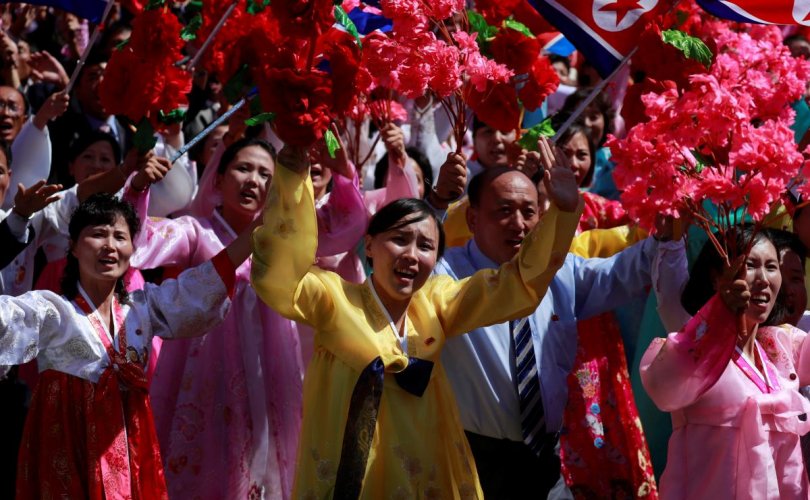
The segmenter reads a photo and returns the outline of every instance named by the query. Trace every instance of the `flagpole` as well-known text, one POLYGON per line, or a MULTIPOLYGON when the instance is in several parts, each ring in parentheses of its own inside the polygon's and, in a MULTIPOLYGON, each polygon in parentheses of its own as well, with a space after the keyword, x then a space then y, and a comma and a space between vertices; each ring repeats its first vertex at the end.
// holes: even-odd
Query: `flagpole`
POLYGON ((216 36, 222 28, 227 20, 233 12, 237 6, 238 1, 234 1, 227 9, 210 34, 187 66, 186 70, 191 72, 213 41, 216 36))
POLYGON ((556 144, 559 139, 584 112, 586 109, 603 90, 620 72, 639 48, 637 45, 623 58, 619 64, 608 77, 602 80, 597 86, 593 88, 589 95, 582 101, 579 104, 572 114, 567 119, 551 139, 552 143, 556 144))
POLYGON ((92 49, 99 37, 113 6, 114 2, 113 0, 108 0, 107 5, 100 20, 96 25, 92 34, 76 66, 64 91, 65 93, 69 95, 76 82, 81 71, 92 49))

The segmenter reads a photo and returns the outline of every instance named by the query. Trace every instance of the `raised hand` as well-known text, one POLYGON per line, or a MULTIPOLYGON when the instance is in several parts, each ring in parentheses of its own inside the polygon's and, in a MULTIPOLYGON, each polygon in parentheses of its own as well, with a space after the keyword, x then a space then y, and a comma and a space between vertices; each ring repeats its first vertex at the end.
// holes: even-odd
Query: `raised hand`
POLYGON ((466 186, 467 174, 467 170, 466 161, 462 155, 458 153, 449 153, 445 162, 440 169, 436 185, 428 195, 428 200, 435 208, 444 209, 463 194, 466 186))
POLYGON ((26 189, 22 184, 18 184, 18 189, 14 198, 14 203, 13 212, 26 219, 30 218, 33 214, 41 210, 50 204, 60 199, 60 197, 57 193, 62 190, 62 185, 58 184, 50 185, 44 180, 40 180, 26 189))
POLYGON ((313 147, 312 161, 330 169, 334 173, 342 176, 348 179, 354 179, 356 172, 348 157, 348 153, 342 140, 339 130, 333 122, 330 129, 338 142, 338 148, 334 153, 336 158, 332 158, 328 153, 328 149, 324 138, 313 147))
POLYGON ((36 127, 42 130, 47 126, 48 122, 62 115, 68 108, 70 100, 69 96, 63 91, 51 95, 40 108, 34 117, 33 122, 36 127))
POLYGON ((389 122, 380 130, 380 136, 390 157, 391 157, 399 164, 404 166, 406 155, 404 134, 401 128, 394 124, 389 122))
POLYGON ((552 146, 547 138, 541 137, 538 142, 538 148, 542 164, 545 170, 543 180, 550 199, 561 211, 572 212, 576 210, 579 204, 580 197, 576 177, 565 154, 558 148, 552 146))
POLYGON ((725 304, 734 313, 739 313, 743 311, 748 307, 751 297, 751 293, 748 284, 744 278, 740 273, 745 263, 747 255, 740 255, 725 270, 718 283, 717 287, 718 293, 725 304))
POLYGON ((61 64, 56 58, 46 51, 40 51, 32 53, 28 62, 31 69, 31 75, 34 81, 54 84, 60 88, 65 88, 69 81, 69 77, 61 64))
POLYGON ((171 168, 171 164, 169 160, 155 155, 150 155, 142 164, 133 178, 130 186, 137 191, 143 191, 151 185, 162 180, 171 168))

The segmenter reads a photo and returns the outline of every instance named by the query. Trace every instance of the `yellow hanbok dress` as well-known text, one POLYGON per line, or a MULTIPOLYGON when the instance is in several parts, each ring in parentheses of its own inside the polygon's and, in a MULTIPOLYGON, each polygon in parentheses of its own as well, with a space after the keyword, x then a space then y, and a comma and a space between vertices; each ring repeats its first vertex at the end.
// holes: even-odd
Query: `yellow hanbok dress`
POLYGON ((310 176, 277 167, 264 215, 264 224, 254 235, 252 282, 258 296, 285 317, 313 326, 315 350, 304 380, 304 412, 293 498, 344 498, 439 498, 444 499, 483 498, 474 462, 459 420, 456 404, 439 357, 446 338, 483 326, 524 316, 536 308, 565 257, 579 219, 582 203, 576 212, 562 212, 553 207, 525 241, 520 254, 497 270, 484 270, 461 282, 445 276, 433 276, 413 297, 406 314, 406 353, 368 283, 355 284, 313 266, 317 241, 317 228, 310 176))

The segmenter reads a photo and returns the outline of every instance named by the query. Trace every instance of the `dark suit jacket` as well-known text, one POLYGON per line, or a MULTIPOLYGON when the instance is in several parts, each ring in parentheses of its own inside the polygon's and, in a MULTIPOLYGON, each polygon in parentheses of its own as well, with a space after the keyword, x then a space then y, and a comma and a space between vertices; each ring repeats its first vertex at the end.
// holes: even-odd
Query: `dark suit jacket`
POLYGON ((28 241, 24 243, 20 242, 12 233, 7 220, 4 219, 0 224, 0 269, 4 269, 30 244, 34 237, 34 232, 33 228, 29 228, 29 234, 28 241))

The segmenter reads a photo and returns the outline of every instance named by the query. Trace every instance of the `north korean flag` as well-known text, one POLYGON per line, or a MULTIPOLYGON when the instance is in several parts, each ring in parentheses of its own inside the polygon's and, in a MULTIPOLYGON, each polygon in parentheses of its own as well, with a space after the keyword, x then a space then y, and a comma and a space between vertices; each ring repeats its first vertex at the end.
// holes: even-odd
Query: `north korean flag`
POLYGON ((733 1, 711 0, 698 0, 697 3, 705 10, 715 16, 739 22, 787 25, 810 25, 810 0, 737 0, 733 1))
POLYGON ((609 75, 636 46, 638 38, 648 21, 665 12, 671 5, 671 1, 663 0, 529 0, 529 2, 581 52, 603 77, 609 75))

